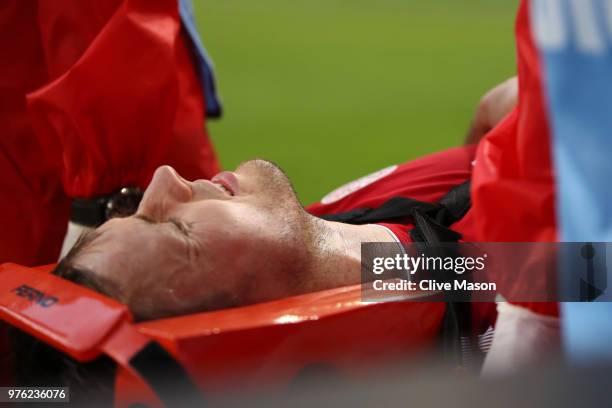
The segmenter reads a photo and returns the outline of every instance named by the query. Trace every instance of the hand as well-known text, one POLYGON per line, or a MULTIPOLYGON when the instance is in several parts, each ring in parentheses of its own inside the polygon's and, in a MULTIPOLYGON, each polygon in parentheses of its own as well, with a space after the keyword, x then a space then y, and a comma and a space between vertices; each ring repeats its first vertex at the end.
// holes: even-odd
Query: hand
POLYGON ((516 105, 518 100, 518 78, 515 76, 498 85, 489 91, 482 97, 480 101, 469 131, 466 137, 465 144, 475 144, 479 142, 483 136, 496 126, 516 105))

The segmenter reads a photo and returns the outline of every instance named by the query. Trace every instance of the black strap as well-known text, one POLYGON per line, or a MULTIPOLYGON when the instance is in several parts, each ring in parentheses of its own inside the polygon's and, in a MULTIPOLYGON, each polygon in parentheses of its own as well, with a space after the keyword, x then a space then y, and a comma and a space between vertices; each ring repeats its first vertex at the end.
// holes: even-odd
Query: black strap
POLYGON ((412 221, 414 228, 410 233, 415 242, 424 242, 428 244, 434 244, 442 242, 457 242, 462 236, 448 227, 461 219, 469 209, 471 205, 470 194, 470 182, 466 181, 450 190, 438 203, 428 203, 404 197, 393 197, 377 208, 364 208, 336 214, 322 215, 322 219, 352 224, 364 224, 380 222, 393 222, 412 221))
POLYGON ((77 224, 94 228, 100 225, 106 221, 106 206, 108 201, 108 197, 100 197, 91 199, 73 198, 71 205, 71 213, 70 220, 77 224))
POLYGON ((130 359, 130 364, 151 387, 166 407, 183 407, 190 406, 205 407, 205 402, 203 396, 180 363, 175 360, 169 353, 156 342, 151 341, 130 359))
POLYGON ((143 192, 139 187, 130 186, 128 187, 123 187, 112 194, 91 198, 75 198, 72 200, 70 220, 75 223, 81 225, 95 228, 102 224, 109 219, 115 217, 123 217, 131 215, 135 213, 143 196, 143 192))

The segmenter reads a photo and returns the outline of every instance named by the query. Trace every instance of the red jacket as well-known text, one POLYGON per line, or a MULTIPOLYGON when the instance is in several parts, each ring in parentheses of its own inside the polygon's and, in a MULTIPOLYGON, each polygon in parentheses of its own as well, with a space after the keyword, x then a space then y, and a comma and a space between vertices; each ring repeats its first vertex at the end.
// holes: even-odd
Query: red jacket
MULTIPOLYGON (((478 242, 555 242, 557 238, 555 214, 555 192, 551 156, 550 131, 544 98, 543 77, 540 58, 532 37, 529 16, 529 2, 525 0, 520 7, 516 25, 516 38, 518 53, 519 100, 517 108, 499 125, 488 134, 480 144, 477 152, 472 184, 473 212, 478 242)), ((554 303, 516 303, 538 313, 550 315, 558 315, 558 305, 554 303)), ((528 285, 529 273, 538 273, 532 269, 517 272, 517 279, 522 279, 528 285)), ((501 292, 510 300, 513 294, 501 292)))
POLYGON ((102 1, 41 0, 35 1, 9 0, 0 11, 0 189, 0 263, 10 261, 26 265, 40 265, 57 260, 69 216, 71 198, 103 195, 129 184, 146 187, 155 168, 162 164, 171 164, 185 177, 193 179, 210 177, 219 171, 219 164, 204 128, 204 101, 181 27, 176 0, 114 0, 102 1))

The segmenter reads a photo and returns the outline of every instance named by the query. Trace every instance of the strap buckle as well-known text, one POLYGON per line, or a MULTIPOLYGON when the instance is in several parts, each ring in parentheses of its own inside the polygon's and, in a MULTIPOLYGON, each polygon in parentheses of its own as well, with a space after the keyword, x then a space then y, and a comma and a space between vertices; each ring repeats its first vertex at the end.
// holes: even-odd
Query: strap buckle
POLYGON ((78 224, 90 227, 96 227, 102 224, 109 219, 119 217, 126 217, 135 213, 142 198, 144 193, 139 187, 133 186, 127 186, 110 195, 86 199, 82 198, 75 198, 72 202, 71 221, 78 224))

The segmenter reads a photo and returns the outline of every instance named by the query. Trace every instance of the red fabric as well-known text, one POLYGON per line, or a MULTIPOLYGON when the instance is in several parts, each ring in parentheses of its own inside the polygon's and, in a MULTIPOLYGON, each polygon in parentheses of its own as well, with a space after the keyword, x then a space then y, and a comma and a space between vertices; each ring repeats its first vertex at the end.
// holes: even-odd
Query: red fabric
POLYGON ((6 0, 0 10, 0 190, 0 262, 10 261, 25 265, 38 265, 57 261, 69 214, 70 198, 106 194, 126 184, 146 186, 155 168, 163 163, 173 165, 181 174, 193 179, 210 177, 219 171, 219 165, 204 127, 204 103, 186 43, 187 39, 181 35, 177 4, 175 0, 115 0, 103 1, 42 0, 36 1, 6 0))
POLYGON ((120 6, 123 0, 88 1, 58 0, 38 0, 38 18, 40 33, 40 39, 46 59, 47 70, 50 81, 55 79, 70 69, 83 54, 120 6))
MULTIPOLYGON (((452 188, 470 179, 475 151, 475 146, 455 148, 414 160, 388 169, 389 174, 379 179, 374 174, 364 177, 339 188, 317 203, 308 206, 307 210, 316 216, 344 212, 359 208, 376 208, 392 197, 401 196, 431 203, 437 202, 452 188)), ((393 231, 402 242, 411 242, 408 232, 412 227, 411 223, 406 225, 382 223, 393 231)), ((452 228, 470 238, 473 234, 471 216, 470 211, 463 219, 452 228)))
MULTIPOLYGON (((220 170, 208 139, 203 131, 203 116, 204 108, 199 86, 180 30, 181 26, 176 0, 127 0, 122 2, 76 62, 64 73, 46 86, 28 95, 28 104, 30 115, 40 140, 60 173, 65 192, 72 197, 88 197, 112 192, 122 185, 133 184, 146 188, 154 170, 161 164, 170 163, 184 176, 193 179, 210 177, 220 170)), ((81 48, 78 42, 65 41, 65 46, 55 48, 72 60, 81 48)), ((55 18, 48 18, 45 33, 52 37, 55 18)), ((79 12, 68 15, 78 20, 79 12)), ((85 38, 92 36, 83 30, 85 38)), ((53 6, 48 6, 52 11, 57 12, 53 6)), ((89 11, 97 7, 85 7, 89 11)))
POLYGON ((0 219, 0 263, 10 261, 26 265, 38 265, 56 261, 65 232, 69 209, 69 200, 62 194, 58 176, 45 161, 47 153, 37 141, 27 116, 25 94, 43 85, 47 80, 46 62, 40 36, 36 3, 32 1, 6 0, 0 8, 0 219))
MULTIPOLYGON (((318 216, 343 212, 359 208, 376 208, 392 197, 401 196, 427 202, 438 202, 450 189, 470 179, 476 150, 475 146, 467 146, 448 150, 405 163, 384 172, 364 177, 339 188, 327 196, 320 202, 308 206, 307 211, 318 216), (390 173, 381 178, 386 173, 390 173)), ((497 315, 494 303, 475 302, 472 306, 472 321, 474 325, 474 334, 481 334, 494 324, 497 315)), ((476 235, 474 227, 475 221, 473 212, 469 211, 463 218, 452 226, 453 230, 462 233, 464 242, 473 242, 476 235)), ((412 242, 408 232, 413 228, 412 224, 399 224, 379 223, 390 229, 402 243, 412 242)))
MULTIPOLYGON (((555 242, 557 238, 555 216, 555 196, 553 174, 551 162, 550 131, 547 119, 540 59, 531 34, 528 2, 523 0, 517 17, 516 33, 518 53, 519 101, 517 108, 497 127, 487 135, 479 145, 472 183, 473 213, 478 242, 555 242)), ((550 315, 558 315, 557 303, 516 303, 535 312, 550 315)), ((529 271, 517 272, 517 279, 524 279, 528 285, 529 273, 535 273, 533 268, 529 271)))

